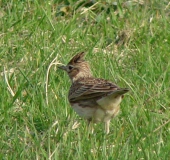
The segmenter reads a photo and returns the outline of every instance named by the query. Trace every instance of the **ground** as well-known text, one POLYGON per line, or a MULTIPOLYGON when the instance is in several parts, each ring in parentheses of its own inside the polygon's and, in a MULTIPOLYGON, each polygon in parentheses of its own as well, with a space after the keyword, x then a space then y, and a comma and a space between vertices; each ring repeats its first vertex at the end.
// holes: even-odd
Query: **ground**
POLYGON ((0 146, 1 150, 0 155, 0 159, 87 159, 126 160, 130 159, 164 160, 169 159, 170 151, 170 87, 169 83, 170 71, 170 3, 166 1, 157 0, 153 1, 127 1, 111 2, 108 0, 104 1, 93 1, 89 2, 81 1, 34 1, 30 0, 4 1, 2 0, 0 12, 0 57, 1 61, 0 66, 1 71, 0 80, 0 137, 1 141, 0 146), (125 96, 121 105, 121 111, 117 117, 111 121, 110 132, 107 136, 102 123, 95 126, 94 133, 89 135, 86 122, 77 115, 70 106, 67 99, 68 90, 71 84, 68 76, 56 67, 61 63, 67 63, 73 55, 83 51, 87 52, 86 59, 90 63, 94 76, 107 79, 114 82, 121 87, 129 88, 130 92, 125 96))

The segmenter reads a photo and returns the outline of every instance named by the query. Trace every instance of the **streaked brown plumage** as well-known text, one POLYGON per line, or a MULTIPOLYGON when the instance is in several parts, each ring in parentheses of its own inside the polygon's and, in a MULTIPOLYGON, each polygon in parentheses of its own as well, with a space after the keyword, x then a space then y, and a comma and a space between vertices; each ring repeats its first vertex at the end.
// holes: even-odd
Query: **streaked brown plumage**
POLYGON ((66 66, 61 66, 58 68, 65 70, 68 74, 72 82, 69 93, 68 98, 70 103, 72 107, 76 112, 77 114, 91 122, 97 123, 98 122, 103 122, 105 123, 105 127, 106 133, 109 133, 109 124, 111 119, 115 117, 118 113, 120 108, 120 103, 125 93, 129 91, 129 89, 125 88, 120 88, 111 82, 103 79, 93 77, 88 62, 84 60, 84 57, 85 53, 83 52, 74 56, 66 66))

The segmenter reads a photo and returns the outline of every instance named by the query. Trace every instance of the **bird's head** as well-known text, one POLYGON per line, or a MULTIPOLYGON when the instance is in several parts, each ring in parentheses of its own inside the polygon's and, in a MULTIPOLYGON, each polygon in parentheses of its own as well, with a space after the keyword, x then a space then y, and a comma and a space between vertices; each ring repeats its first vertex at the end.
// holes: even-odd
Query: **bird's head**
POLYGON ((67 72, 72 82, 73 82, 81 78, 88 77, 92 77, 92 75, 89 64, 88 62, 84 60, 85 53, 83 52, 76 54, 69 62, 67 65, 59 66, 59 68, 67 72))

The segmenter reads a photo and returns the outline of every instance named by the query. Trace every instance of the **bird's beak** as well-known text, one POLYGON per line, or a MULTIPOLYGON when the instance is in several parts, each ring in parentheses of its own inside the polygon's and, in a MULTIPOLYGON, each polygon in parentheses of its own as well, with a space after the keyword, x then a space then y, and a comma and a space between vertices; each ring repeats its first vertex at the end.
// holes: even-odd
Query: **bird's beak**
POLYGON ((62 66, 58 66, 58 68, 66 71, 67 69, 67 67, 63 65, 62 66))

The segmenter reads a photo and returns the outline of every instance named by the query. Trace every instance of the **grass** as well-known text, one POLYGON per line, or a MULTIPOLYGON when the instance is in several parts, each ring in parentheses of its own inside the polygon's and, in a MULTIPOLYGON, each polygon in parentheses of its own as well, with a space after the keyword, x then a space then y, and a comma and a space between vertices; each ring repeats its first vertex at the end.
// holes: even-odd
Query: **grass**
POLYGON ((122 160, 133 159, 148 159, 146 160, 160 159, 164 160, 169 159, 170 151, 170 99, 170 87, 169 83, 170 71, 170 27, 169 8, 168 1, 157 0, 152 2, 148 1, 142 4, 119 1, 114 7, 111 2, 104 3, 98 2, 86 6, 77 2, 70 2, 70 6, 65 6, 65 2, 49 1, 33 1, 29 0, 21 1, 1 1, 0 18, 1 16, 0 27, 0 57, 1 61, 0 66, 1 70, 0 83, 0 137, 1 141, 0 146, 1 150, 0 155, 0 159, 94 159, 105 159, 110 160, 118 159, 122 160), (86 122, 74 113, 69 104, 67 98, 68 91, 70 84, 68 76, 53 65, 50 70, 48 86, 48 106, 46 103, 46 98, 45 87, 47 70, 52 60, 58 55, 57 62, 63 63, 67 63, 74 54, 81 51, 87 51, 86 59, 90 62, 94 76, 111 80, 120 86, 130 88, 130 93, 125 96, 121 106, 121 113, 112 121, 110 127, 111 131, 109 135, 105 135, 103 129, 103 124, 97 124, 95 127, 95 133, 89 136, 87 133, 86 122), (10 86, 13 91, 8 91, 10 86))

